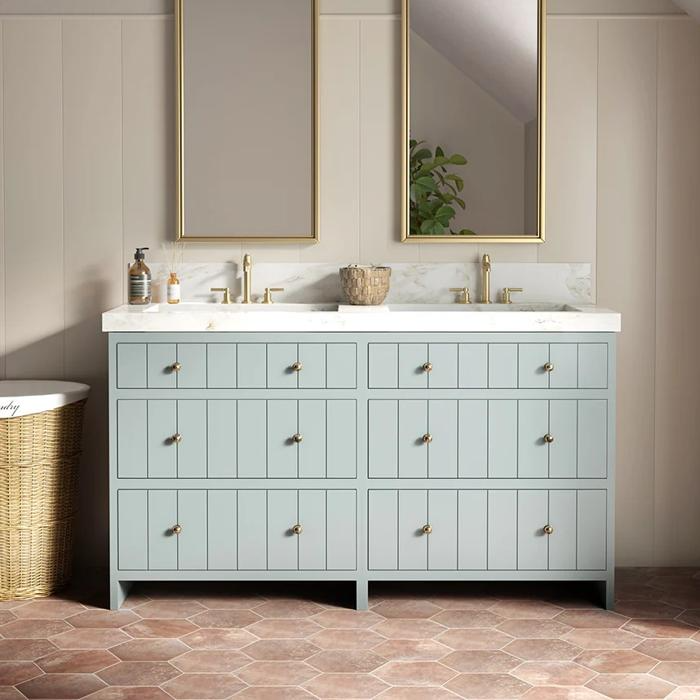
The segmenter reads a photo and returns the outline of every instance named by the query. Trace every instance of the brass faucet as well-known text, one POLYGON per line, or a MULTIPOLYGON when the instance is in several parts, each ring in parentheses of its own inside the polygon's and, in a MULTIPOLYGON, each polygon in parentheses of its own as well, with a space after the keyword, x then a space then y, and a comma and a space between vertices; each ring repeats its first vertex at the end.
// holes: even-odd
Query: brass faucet
POLYGON ((251 304, 251 292, 252 270, 252 259, 249 254, 245 254, 243 258, 243 291, 242 304, 251 304))
POLYGON ((471 304, 470 291, 468 287, 462 287, 460 288, 450 288, 450 292, 452 292, 458 295, 458 299, 457 303, 466 305, 471 304))
POLYGON ((491 304, 490 293, 490 283, 491 263, 489 254, 484 254, 482 260, 481 266, 482 274, 482 283, 481 304, 491 304))

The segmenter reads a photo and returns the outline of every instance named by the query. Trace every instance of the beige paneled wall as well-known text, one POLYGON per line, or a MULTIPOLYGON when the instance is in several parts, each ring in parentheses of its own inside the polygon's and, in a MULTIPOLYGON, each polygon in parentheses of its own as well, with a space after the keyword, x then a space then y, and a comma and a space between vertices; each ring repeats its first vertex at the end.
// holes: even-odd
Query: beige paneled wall
MULTIPOLYGON (((692 437, 700 420, 700 367, 693 352, 700 332, 689 322, 700 301, 694 277, 700 251, 700 27, 688 19, 662 15, 644 17, 561 14, 549 21, 548 243, 489 247, 495 260, 597 262, 598 301, 624 312, 619 378, 618 559, 622 564, 697 564, 700 560, 700 468, 692 437)), ((81 554, 84 561, 106 562, 106 358, 99 313, 123 300, 125 265, 136 245, 151 245, 153 260, 162 257, 158 246, 174 234, 173 19, 162 12, 166 0, 148 0, 148 14, 140 14, 133 0, 101 0, 99 7, 80 0, 62 0, 78 14, 53 15, 58 2, 0 0, 0 9, 14 14, 26 7, 45 14, 0 16, 0 159, 0 377, 67 377, 92 384, 83 475, 81 554), (97 8, 94 16, 84 14, 88 5, 97 8)), ((399 244, 399 27, 395 0, 324 0, 321 27, 321 243, 310 247, 245 245, 257 260, 347 262, 473 260, 483 251, 476 245, 399 244)), ((200 245, 187 248, 189 261, 240 260, 242 246, 200 245)), ((571 1, 558 0, 563 12, 573 11, 571 1)), ((662 11, 666 4, 655 0, 648 11, 662 11)))

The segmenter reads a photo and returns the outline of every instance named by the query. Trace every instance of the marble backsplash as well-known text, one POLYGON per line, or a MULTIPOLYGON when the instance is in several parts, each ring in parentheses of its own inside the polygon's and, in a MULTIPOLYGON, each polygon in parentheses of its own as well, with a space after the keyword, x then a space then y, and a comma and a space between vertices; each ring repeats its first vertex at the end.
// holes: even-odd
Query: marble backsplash
MULTIPOLYGON (((515 301, 589 304, 594 302, 592 286, 592 265, 584 263, 499 263, 493 260, 491 279, 492 301, 499 301, 502 287, 523 287, 524 293, 512 295, 515 301)), ((473 302, 479 299, 481 280, 480 265, 473 263, 385 263, 392 268, 391 289, 386 303, 450 303, 455 301, 455 294, 448 291, 452 287, 470 287, 473 302)), ((299 303, 343 301, 338 272, 339 265, 327 263, 259 263, 254 262, 252 280, 253 298, 257 301, 262 297, 265 287, 283 287, 286 291, 275 293, 277 302, 299 303)), ((208 302, 219 300, 222 294, 209 291, 213 287, 229 287, 235 299, 241 296, 242 267, 235 263, 183 263, 177 267, 181 281, 183 301, 208 302)), ((153 275, 154 289, 154 301, 164 301, 165 284, 169 271, 163 263, 149 263, 153 275)))

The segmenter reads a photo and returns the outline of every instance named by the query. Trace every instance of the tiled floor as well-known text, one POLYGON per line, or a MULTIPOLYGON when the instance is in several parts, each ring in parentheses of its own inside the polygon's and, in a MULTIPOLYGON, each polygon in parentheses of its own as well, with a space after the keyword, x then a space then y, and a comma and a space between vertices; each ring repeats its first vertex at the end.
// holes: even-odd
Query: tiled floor
MULTIPOLYGON (((132 595, 123 611, 109 613, 98 596, 77 589, 65 595, 24 603, 0 603, 0 698, 90 698, 94 700, 221 699, 236 698, 522 698, 541 700, 612 698, 700 699, 700 571, 691 569, 623 569, 618 576, 618 604, 615 614, 595 608, 590 590, 563 584, 374 586, 370 612, 356 612, 340 597, 338 584, 312 590, 301 584, 243 586, 200 585, 196 589, 169 584, 141 588, 132 595)), ((340 595, 351 595, 351 588, 340 586, 340 595)))

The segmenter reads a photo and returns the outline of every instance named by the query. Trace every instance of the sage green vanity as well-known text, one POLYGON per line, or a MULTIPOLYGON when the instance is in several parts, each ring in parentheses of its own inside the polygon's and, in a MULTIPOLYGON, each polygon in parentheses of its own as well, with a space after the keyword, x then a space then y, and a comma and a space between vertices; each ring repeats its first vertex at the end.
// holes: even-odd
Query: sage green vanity
POLYGON ((615 333, 217 332, 110 332, 110 436, 111 606, 119 608, 131 582, 151 580, 332 580, 357 582, 357 609, 367 608, 368 582, 382 580, 585 580, 603 583, 608 608, 613 602, 613 539, 615 400, 615 333))

